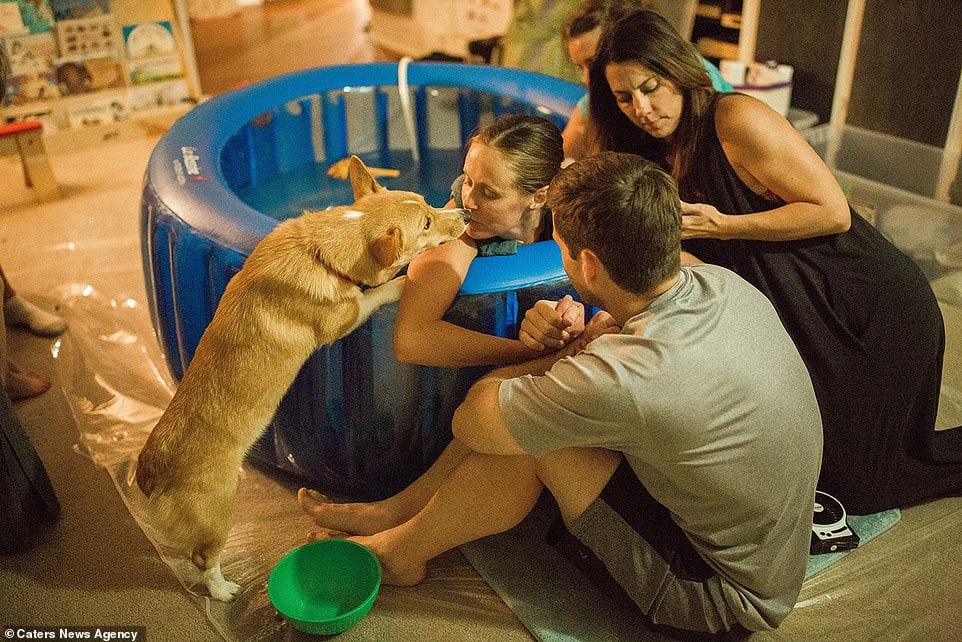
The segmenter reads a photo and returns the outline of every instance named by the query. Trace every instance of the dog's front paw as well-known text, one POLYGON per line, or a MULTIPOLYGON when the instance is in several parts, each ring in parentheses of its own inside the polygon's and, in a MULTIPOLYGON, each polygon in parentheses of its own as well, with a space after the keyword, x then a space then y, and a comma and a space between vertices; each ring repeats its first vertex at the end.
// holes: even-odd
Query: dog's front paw
POLYGON ((382 306, 396 301, 401 297, 406 280, 406 276, 398 276, 383 284, 364 290, 356 301, 357 311, 354 323, 342 333, 338 335, 338 338, 345 336, 367 321, 373 312, 382 306))
POLYGON ((399 300, 401 296, 407 277, 403 275, 394 278, 387 282, 373 288, 366 290, 364 294, 365 297, 371 297, 371 301, 379 306, 399 300))

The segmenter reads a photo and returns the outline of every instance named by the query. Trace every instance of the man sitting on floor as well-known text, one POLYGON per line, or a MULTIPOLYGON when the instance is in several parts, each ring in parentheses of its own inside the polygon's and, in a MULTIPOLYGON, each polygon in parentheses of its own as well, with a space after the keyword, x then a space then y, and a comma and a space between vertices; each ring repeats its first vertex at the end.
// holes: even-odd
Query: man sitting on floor
MULTIPOLYGON (((371 504, 333 504, 303 489, 298 500, 322 527, 355 534, 380 557, 388 583, 415 584, 425 576, 427 561, 452 547, 513 527, 530 511, 544 486, 555 496, 564 523, 560 538, 593 580, 637 607, 658 630, 688 638, 700 634, 740 635, 777 627, 794 605, 803 580, 811 536, 811 517, 822 443, 819 413, 808 372, 769 301, 730 270, 710 265, 680 265, 681 205, 674 180, 655 165, 633 155, 606 153, 572 164, 551 181, 548 197, 565 271, 582 299, 603 309, 576 339, 541 359, 496 370, 475 383, 453 418, 454 441, 425 474, 397 496, 371 504)), ((553 329, 536 327, 545 320, 564 325, 541 305, 541 314, 527 317, 522 330, 547 339, 553 329)))

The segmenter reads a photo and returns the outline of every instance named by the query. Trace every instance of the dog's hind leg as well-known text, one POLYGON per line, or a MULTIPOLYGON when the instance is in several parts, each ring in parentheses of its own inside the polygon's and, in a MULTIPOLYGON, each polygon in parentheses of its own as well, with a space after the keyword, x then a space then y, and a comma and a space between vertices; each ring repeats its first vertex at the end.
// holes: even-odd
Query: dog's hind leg
POLYGON ((224 602, 228 602, 232 600, 241 587, 236 583, 226 580, 222 574, 220 562, 220 551, 222 547, 218 547, 215 554, 211 549, 195 552, 192 557, 192 561, 202 572, 202 580, 212 598, 224 602))
POLYGON ((219 561, 216 565, 208 569, 203 572, 203 580, 212 598, 224 602, 228 602, 232 600, 240 589, 240 585, 236 583, 226 580, 223 576, 219 561))

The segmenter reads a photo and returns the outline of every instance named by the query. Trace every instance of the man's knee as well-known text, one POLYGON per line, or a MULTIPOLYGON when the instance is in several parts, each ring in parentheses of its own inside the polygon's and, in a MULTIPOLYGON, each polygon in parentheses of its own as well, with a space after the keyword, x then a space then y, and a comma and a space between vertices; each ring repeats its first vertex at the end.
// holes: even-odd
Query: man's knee
POLYGON ((548 453, 537 460, 536 472, 539 478, 555 499, 565 522, 569 524, 579 517, 584 511, 600 494, 621 462, 622 456, 620 452, 597 448, 567 448, 548 453))

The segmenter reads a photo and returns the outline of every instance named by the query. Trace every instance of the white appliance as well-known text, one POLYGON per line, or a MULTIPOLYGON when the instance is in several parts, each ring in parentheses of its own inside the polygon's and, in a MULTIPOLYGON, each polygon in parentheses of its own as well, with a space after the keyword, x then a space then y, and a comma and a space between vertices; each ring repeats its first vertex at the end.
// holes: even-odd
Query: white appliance
POLYGON ((467 59, 469 42, 503 35, 507 30, 513 16, 513 1, 507 0, 369 0, 372 9, 371 38, 375 45, 390 52, 417 59, 436 53, 467 59))

